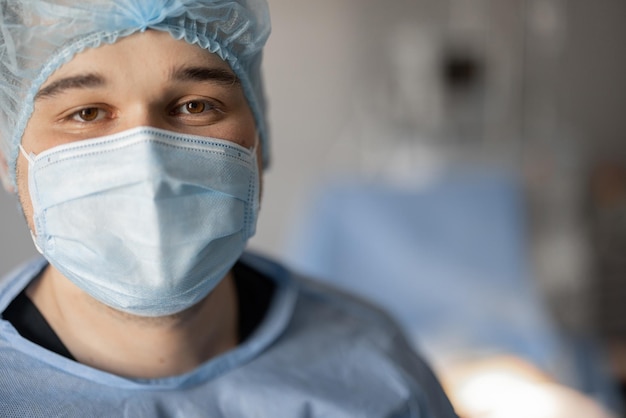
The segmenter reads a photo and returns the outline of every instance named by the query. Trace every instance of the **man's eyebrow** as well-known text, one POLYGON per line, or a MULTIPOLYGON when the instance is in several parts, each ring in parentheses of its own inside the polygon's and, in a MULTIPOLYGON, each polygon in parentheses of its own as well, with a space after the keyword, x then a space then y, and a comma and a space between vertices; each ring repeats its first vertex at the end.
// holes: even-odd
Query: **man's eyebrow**
POLYGON ((43 98, 51 97, 70 89, 75 89, 99 87, 106 84, 104 77, 94 73, 93 73, 62 78, 53 82, 47 86, 39 90, 34 99, 36 100, 43 98))
POLYGON ((239 84, 240 80, 235 74, 228 70, 214 67, 194 66, 188 67, 180 67, 174 68, 171 72, 170 79, 178 81, 190 81, 207 82, 225 85, 232 85, 239 84))

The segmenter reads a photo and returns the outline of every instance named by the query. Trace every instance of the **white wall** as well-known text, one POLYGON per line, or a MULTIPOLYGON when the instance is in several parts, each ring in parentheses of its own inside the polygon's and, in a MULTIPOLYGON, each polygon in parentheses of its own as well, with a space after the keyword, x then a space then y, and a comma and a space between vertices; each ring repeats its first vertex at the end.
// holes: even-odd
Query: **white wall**
POLYGON ((323 168, 319 163, 324 160, 324 154, 330 150, 345 120, 345 113, 352 103, 353 76, 355 68, 355 48, 357 44, 355 25, 355 0, 320 0, 315 2, 298 0, 270 0, 273 29, 265 54, 265 76, 269 98, 272 164, 265 176, 262 208, 256 236, 252 239, 250 246, 256 250, 273 255, 279 255, 284 234, 292 215, 323 168))

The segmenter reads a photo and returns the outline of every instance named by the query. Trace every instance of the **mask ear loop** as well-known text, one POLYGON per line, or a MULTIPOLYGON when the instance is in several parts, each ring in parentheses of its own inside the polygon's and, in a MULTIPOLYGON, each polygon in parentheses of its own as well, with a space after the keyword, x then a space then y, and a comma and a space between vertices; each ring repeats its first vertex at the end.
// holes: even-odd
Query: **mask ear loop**
POLYGON ((254 143, 249 149, 252 154, 256 155, 260 142, 260 138, 258 132, 255 134, 255 138, 254 143))
POLYGON ((34 157, 37 156, 33 153, 28 154, 21 144, 19 144, 19 148, 20 152, 26 159, 29 163, 29 165, 35 164, 34 163, 34 157))
MULTIPOLYGON (((19 144, 19 148, 20 152, 28 162, 29 164, 29 177, 30 175, 30 167, 34 164, 34 160, 35 154, 33 153, 28 154, 26 150, 23 148, 21 144, 19 144)), ((37 238, 34 232, 29 228, 30 235, 36 249, 39 253, 43 255, 43 251, 37 242, 37 238)), ((33 219, 33 222, 35 225, 34 221, 33 219)), ((34 212, 33 215, 34 217, 34 212)))

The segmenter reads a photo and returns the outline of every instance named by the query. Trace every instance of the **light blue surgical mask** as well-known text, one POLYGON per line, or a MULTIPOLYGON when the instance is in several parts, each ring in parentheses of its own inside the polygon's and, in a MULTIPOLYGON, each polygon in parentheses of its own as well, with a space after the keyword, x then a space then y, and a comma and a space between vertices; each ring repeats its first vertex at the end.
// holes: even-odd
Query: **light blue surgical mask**
POLYGON ((224 140, 181 134, 148 127, 140 127, 109 136, 81 141, 52 148, 35 156, 22 151, 29 161, 29 185, 34 214, 35 242, 38 249, 55 268, 92 297, 118 310, 141 316, 163 316, 181 311, 200 301, 220 282, 242 253, 248 239, 254 234, 259 205, 259 178, 255 149, 248 149, 224 140))

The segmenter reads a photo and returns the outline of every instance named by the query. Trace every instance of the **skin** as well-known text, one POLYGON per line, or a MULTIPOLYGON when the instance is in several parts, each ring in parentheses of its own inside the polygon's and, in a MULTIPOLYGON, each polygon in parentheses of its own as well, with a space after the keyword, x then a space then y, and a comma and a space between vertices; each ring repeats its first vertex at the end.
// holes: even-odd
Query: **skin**
MULTIPOLYGON (((258 141, 254 119, 238 81, 227 64, 218 57, 198 47, 173 38, 167 33, 149 30, 125 38, 112 45, 106 45, 80 53, 54 73, 43 85, 35 101, 34 111, 23 136, 22 145, 26 152, 37 154, 58 145, 111 134, 139 126, 149 126, 184 133, 220 138, 251 148, 258 141)), ((129 377, 156 378, 184 373, 237 345, 237 300, 232 275, 228 274, 207 297, 191 308, 170 316, 154 318, 139 317, 117 311, 97 301, 81 290, 52 266, 48 267, 27 289, 28 295, 75 358, 80 362, 102 370, 129 377)), ((32 206, 28 188, 28 161, 20 154, 17 163, 17 190, 28 225, 34 234, 32 206)))

